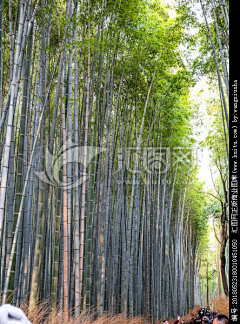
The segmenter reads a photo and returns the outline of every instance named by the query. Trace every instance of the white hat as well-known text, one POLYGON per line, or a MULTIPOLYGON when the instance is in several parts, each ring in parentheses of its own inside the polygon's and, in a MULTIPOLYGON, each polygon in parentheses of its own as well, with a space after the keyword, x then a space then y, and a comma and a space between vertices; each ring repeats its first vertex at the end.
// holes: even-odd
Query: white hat
POLYGON ((16 307, 9 304, 3 304, 0 308, 0 324, 31 324, 31 323, 27 318, 23 311, 20 309, 16 307))

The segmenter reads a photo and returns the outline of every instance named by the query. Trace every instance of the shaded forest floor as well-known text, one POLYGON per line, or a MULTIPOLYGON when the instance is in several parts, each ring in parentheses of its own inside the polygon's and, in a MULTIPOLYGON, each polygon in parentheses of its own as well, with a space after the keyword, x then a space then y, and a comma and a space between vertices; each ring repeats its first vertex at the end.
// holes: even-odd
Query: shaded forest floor
MULTIPOLYGON (((76 318, 70 317, 68 323, 71 324, 88 324, 92 323, 97 324, 102 324, 106 323, 111 324, 142 324, 151 323, 153 322, 145 317, 125 318, 121 314, 114 316, 112 316, 106 313, 103 317, 95 319, 93 315, 90 315, 86 313, 82 313, 81 315, 76 318)), ((49 311, 44 303, 41 303, 35 308, 34 312, 28 315, 29 320, 34 324, 44 323, 45 324, 59 324, 65 322, 63 321, 64 315, 62 311, 56 314, 47 315, 49 311)), ((219 313, 225 314, 229 317, 229 298, 218 297, 212 301, 213 309, 219 313)), ((198 305, 184 315, 181 319, 187 324, 194 320, 199 311, 201 306, 198 305)), ((22 308, 25 313, 28 314, 28 308, 23 306, 22 308)), ((176 319, 168 319, 169 324, 173 324, 176 319)), ((155 322, 155 324, 162 324, 162 320, 158 322, 155 322)))

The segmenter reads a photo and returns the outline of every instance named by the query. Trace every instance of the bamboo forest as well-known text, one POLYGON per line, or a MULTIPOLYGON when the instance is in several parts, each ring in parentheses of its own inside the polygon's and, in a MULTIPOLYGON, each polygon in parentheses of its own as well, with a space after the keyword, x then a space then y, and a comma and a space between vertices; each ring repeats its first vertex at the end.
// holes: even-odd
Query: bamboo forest
POLYGON ((142 323, 160 323, 165 319, 175 319, 178 315, 182 317, 197 306, 214 308, 214 300, 229 298, 229 231, 228 227, 229 205, 229 0, 0 0, 0 304, 7 303, 25 310, 26 314, 45 308, 42 320, 31 319, 32 323, 52 323, 53 317, 62 314, 56 323, 71 323, 78 318, 77 323, 93 322, 105 316, 109 319, 113 317, 136 321, 142 318, 142 323))

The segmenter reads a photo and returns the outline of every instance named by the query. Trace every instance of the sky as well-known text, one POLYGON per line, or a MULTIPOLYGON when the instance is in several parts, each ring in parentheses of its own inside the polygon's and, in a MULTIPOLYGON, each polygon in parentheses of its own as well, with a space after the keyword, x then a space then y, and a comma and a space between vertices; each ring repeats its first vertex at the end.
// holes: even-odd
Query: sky
MULTIPOLYGON (((190 89, 190 98, 198 105, 199 109, 199 113, 198 118, 202 120, 202 124, 197 120, 193 121, 195 128, 195 132, 194 137, 198 143, 204 141, 208 133, 208 127, 209 117, 207 113, 207 100, 213 97, 213 92, 209 88, 207 84, 207 76, 202 76, 200 80, 196 84, 193 88, 190 89)), ((199 169, 199 179, 201 182, 205 182, 204 189, 207 190, 214 187, 213 186, 212 178, 210 168, 210 159, 209 152, 207 148, 200 148, 198 145, 197 154, 199 169)), ((170 18, 176 18, 176 13, 174 8, 178 2, 179 6, 185 0, 164 0, 165 3, 169 5, 172 9, 169 9, 170 18)), ((204 23, 204 19, 200 3, 194 3, 193 8, 199 21, 204 23)), ((180 46, 182 52, 185 53, 184 44, 180 46)), ((191 53, 192 58, 196 57, 198 53, 191 53)), ((193 35, 197 30, 192 30, 193 35)))
MULTIPOLYGON (((208 134, 209 124, 209 117, 207 113, 207 101, 212 97, 213 93, 209 89, 207 85, 207 77, 203 76, 196 84, 193 88, 190 89, 190 98, 198 105, 199 109, 198 120, 193 121, 195 125, 194 133, 194 137, 199 144, 204 140, 208 134), (201 118, 202 123, 199 122, 201 118)), ((212 178, 210 170, 210 161, 209 150, 206 148, 201 148, 198 144, 198 152, 197 150, 198 155, 199 175, 199 181, 205 181, 205 188, 206 190, 213 187, 212 178)))

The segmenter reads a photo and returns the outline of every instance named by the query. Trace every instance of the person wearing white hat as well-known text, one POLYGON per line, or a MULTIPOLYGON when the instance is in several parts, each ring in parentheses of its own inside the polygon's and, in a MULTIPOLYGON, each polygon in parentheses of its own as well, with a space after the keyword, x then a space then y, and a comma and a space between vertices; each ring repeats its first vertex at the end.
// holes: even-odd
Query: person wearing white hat
POLYGON ((0 324, 31 324, 31 323, 28 319, 24 313, 21 309, 16 307, 9 304, 2 304, 4 305, 0 306, 0 324))

